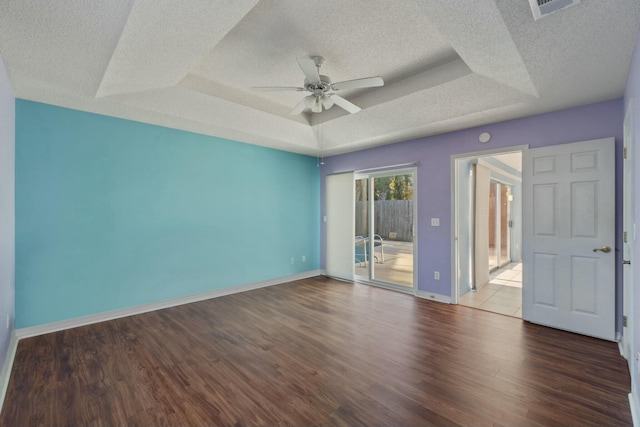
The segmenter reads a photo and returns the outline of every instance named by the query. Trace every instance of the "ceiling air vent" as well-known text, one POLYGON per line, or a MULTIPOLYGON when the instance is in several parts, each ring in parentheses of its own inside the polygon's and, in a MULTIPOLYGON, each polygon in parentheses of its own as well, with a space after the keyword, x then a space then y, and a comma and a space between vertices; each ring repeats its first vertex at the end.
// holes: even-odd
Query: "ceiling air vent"
POLYGON ((541 18, 556 12, 567 8, 579 4, 581 0, 529 0, 535 20, 537 20, 541 18))

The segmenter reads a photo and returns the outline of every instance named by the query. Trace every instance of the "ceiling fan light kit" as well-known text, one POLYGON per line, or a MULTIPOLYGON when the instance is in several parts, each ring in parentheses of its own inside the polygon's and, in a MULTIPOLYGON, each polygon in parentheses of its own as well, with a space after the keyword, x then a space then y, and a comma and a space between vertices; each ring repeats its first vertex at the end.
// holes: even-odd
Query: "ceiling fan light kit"
POLYGON ((297 58, 298 64, 305 75, 304 87, 253 87, 252 90, 257 91, 304 91, 311 92, 311 94, 302 99, 293 109, 290 114, 294 115, 301 114, 305 109, 309 109, 312 113, 318 113, 331 108, 334 104, 344 109, 350 113, 355 113, 361 110, 361 108, 333 92, 341 90, 347 90, 363 88, 378 87, 383 86, 385 81, 380 77, 370 77, 333 83, 329 77, 319 73, 320 68, 324 62, 324 58, 319 56, 313 56, 309 57, 301 57, 297 58))

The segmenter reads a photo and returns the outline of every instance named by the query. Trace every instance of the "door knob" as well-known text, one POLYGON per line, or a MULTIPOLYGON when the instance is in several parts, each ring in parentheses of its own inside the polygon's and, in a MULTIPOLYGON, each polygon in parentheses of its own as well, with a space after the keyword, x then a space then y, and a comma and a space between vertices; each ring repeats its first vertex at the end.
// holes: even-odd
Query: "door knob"
POLYGON ((593 252, 601 251, 602 252, 607 253, 611 252, 611 247, 607 246, 603 246, 602 248, 597 248, 593 249, 593 252))

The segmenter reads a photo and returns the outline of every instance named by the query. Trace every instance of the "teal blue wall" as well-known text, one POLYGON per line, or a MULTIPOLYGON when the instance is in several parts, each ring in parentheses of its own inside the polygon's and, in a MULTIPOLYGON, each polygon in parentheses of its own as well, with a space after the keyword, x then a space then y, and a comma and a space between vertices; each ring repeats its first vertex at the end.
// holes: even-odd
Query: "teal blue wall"
POLYGON ((16 100, 16 327, 25 327, 290 275, 319 268, 319 171, 314 158, 201 135, 22 100, 16 100))

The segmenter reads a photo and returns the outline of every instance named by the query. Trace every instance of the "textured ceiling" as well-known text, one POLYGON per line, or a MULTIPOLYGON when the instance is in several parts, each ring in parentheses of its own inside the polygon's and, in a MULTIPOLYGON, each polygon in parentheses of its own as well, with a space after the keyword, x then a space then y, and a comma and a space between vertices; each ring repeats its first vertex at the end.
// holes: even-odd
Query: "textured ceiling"
POLYGON ((336 154, 615 98, 622 96, 633 48, 640 25, 640 3, 636 0, 595 1, 583 0, 580 5, 534 21, 528 0, 409 0, 391 3, 384 0, 105 0, 98 2, 71 0, 40 2, 0 0, 0 51, 17 97, 307 154, 336 154), (326 60, 320 71, 335 82, 378 75, 386 81, 384 87, 339 92, 363 110, 350 115, 337 106, 318 114, 288 114, 307 92, 251 92, 251 86, 303 86, 304 75, 295 61, 298 56, 322 55, 326 60))

